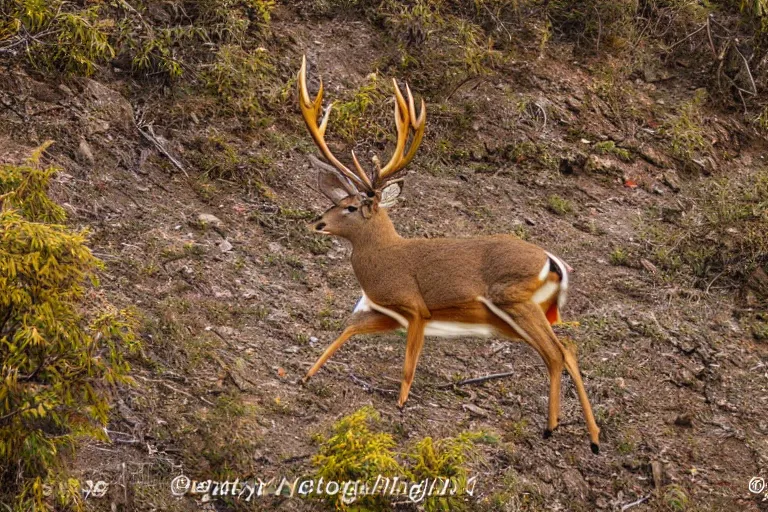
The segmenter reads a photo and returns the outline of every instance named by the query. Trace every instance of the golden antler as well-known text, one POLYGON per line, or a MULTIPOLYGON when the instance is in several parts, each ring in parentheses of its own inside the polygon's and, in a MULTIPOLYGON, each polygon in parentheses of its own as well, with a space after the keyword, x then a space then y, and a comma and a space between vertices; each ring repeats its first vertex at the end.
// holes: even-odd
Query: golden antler
POLYGON ((314 100, 310 99, 306 81, 306 59, 304 55, 298 77, 299 101, 303 116, 315 143, 329 162, 340 172, 349 179, 362 191, 373 192, 384 184, 387 178, 403 168, 412 160, 424 134, 426 119, 426 110, 424 100, 421 101, 420 116, 416 117, 415 104, 410 88, 406 85, 408 102, 403 96, 395 80, 393 79, 395 94, 395 120, 397 132, 397 141, 395 150, 389 162, 375 173, 373 182, 362 168, 353 150, 352 155, 355 171, 351 171, 334 156, 326 144, 324 137, 333 103, 328 106, 319 126, 317 120, 322 108, 323 85, 321 79, 318 94, 314 100), (406 144, 412 128, 414 135, 406 153, 406 144))

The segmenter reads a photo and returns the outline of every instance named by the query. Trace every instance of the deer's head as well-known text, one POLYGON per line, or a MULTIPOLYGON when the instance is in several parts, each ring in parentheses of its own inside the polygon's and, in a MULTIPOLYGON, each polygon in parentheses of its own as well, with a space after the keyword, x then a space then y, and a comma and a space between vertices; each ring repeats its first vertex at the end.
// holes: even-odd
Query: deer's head
POLYGON ((303 58, 298 78, 299 102, 303 116, 314 141, 330 165, 310 156, 318 172, 318 188, 334 205, 311 223, 309 227, 316 232, 351 238, 357 233, 376 223, 376 218, 385 214, 380 210, 394 204, 402 189, 402 179, 393 179, 394 175, 401 170, 412 160, 423 137, 426 119, 425 103, 421 100, 420 115, 416 115, 415 103, 410 90, 406 85, 407 101, 393 79, 395 95, 394 109, 397 132, 397 142, 393 155, 384 167, 378 167, 372 174, 364 171, 353 151, 354 172, 338 160, 329 149, 324 138, 332 105, 328 106, 318 126, 318 118, 322 109, 323 84, 321 80, 318 93, 314 101, 310 98, 306 81, 306 58, 303 58))

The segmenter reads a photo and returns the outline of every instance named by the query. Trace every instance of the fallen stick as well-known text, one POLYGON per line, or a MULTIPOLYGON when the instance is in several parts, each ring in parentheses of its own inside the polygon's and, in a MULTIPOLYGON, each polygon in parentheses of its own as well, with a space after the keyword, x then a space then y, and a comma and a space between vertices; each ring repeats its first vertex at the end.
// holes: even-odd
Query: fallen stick
POLYGON ((514 372, 507 372, 503 373, 493 374, 487 376, 475 378, 467 379, 458 382, 446 384, 438 386, 438 389, 448 389, 453 387, 462 386, 466 385, 479 383, 483 382, 502 378, 514 375, 514 372))
POLYGON ((381 388, 374 386, 367 382, 359 378, 352 373, 349 373, 349 376, 353 382, 362 386, 367 389, 371 391, 375 391, 388 394, 395 394, 397 391, 393 390, 381 388))
POLYGON ((621 512, 626 512, 624 511, 628 510, 633 507, 643 503, 649 499, 650 495, 643 497, 633 502, 623 505, 621 509, 621 512))
POLYGON ((142 136, 150 142, 164 155, 170 160, 173 165, 183 172, 188 179, 190 177, 180 162, 168 152, 168 151, 157 139, 153 132, 151 125, 145 125, 146 131, 142 129, 143 127, 137 124, 137 128, 142 136))

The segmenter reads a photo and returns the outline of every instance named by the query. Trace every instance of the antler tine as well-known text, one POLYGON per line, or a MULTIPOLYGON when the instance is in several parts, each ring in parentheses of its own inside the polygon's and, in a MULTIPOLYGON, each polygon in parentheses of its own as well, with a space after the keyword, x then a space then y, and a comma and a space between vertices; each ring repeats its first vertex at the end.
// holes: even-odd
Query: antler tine
POLYGON ((298 77, 298 90, 300 98, 300 106, 305 122, 314 141, 325 157, 335 168, 354 183, 360 190, 372 190, 371 182, 354 157, 357 175, 343 164, 332 154, 325 141, 324 137, 333 103, 328 106, 319 127, 316 120, 322 109, 322 100, 324 89, 321 79, 317 96, 314 100, 310 99, 306 81, 306 59, 304 55, 298 77))
POLYGON ((424 101, 422 97, 420 108, 420 113, 418 117, 416 115, 414 100, 412 94, 408 85, 406 83, 411 124, 414 131, 414 135, 407 153, 395 170, 395 172, 406 166, 413 158, 420 144, 424 134, 426 124, 426 109, 424 101))
POLYGON ((395 120, 398 136, 395 150, 389 162, 379 172, 377 178, 378 183, 405 167, 413 158, 419 146, 424 134, 426 119, 426 110, 424 101, 422 98, 420 114, 417 118, 416 114, 414 100, 409 87, 406 83, 406 88, 408 99, 407 103, 394 79, 393 80, 395 92, 395 120), (411 127, 414 131, 413 138, 407 152, 404 151, 411 127))

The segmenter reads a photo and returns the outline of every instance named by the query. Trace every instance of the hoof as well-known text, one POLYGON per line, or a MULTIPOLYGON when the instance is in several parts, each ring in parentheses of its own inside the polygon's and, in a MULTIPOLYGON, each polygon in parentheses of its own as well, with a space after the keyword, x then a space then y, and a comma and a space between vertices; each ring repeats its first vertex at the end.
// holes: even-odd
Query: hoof
POLYGON ((590 444, 591 450, 595 455, 599 454, 599 445, 593 442, 591 443, 590 444))
POLYGON ((308 382, 310 378, 309 376, 306 376, 300 380, 299 383, 300 385, 305 386, 308 382))
POLYGON ((543 439, 548 439, 552 436, 552 432, 554 432, 548 428, 543 431, 543 439))

